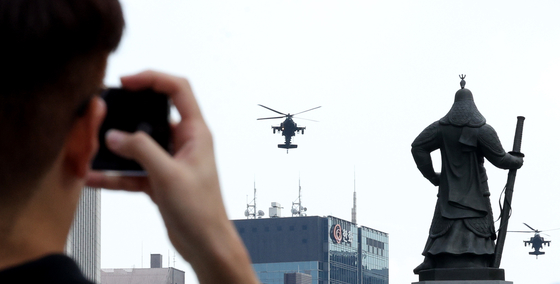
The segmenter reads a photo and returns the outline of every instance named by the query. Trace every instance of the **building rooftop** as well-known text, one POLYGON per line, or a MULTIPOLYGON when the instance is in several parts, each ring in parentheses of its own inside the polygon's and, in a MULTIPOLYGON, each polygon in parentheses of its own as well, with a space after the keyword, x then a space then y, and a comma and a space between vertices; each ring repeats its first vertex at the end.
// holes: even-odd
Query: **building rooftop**
POLYGON ((168 267, 170 268, 140 268, 118 269, 101 269, 101 284, 184 284, 184 272, 174 268, 168 267))

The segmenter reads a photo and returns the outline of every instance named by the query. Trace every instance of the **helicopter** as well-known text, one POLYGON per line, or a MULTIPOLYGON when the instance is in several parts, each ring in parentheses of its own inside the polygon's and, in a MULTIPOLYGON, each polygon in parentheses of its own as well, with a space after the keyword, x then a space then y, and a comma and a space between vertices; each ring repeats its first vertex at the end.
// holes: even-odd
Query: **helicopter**
MULTIPOLYGON (((302 136, 306 127, 298 127, 297 124, 293 121, 293 117, 296 115, 316 109, 322 107, 320 106, 313 108, 300 112, 293 114, 286 114, 265 106, 260 104, 257 105, 267 109, 282 115, 283 116, 272 117, 258 118, 257 120, 275 119, 284 118, 286 119, 278 126, 272 126, 274 135, 277 131, 282 133, 285 138, 285 144, 278 144, 278 148, 286 149, 287 154, 289 149, 297 148, 297 145, 290 142, 293 136, 301 131, 302 136)), ((310 120, 309 118, 305 120, 310 120)))
MULTIPOLYGON (((509 232, 531 233, 535 233, 533 237, 532 237, 527 241, 523 241, 525 245, 526 246, 530 244, 532 245, 531 249, 534 249, 534 251, 528 253, 531 255, 535 255, 538 260, 538 255, 542 255, 546 253, 542 251, 540 251, 543 247, 545 245, 551 246, 550 245, 551 240, 547 241, 543 238, 545 237, 541 237, 540 233, 543 232, 543 231, 532 228, 532 227, 525 223, 522 223, 526 226, 532 230, 533 231, 511 231, 509 232)), ((555 230, 557 229, 552 229, 555 230)))

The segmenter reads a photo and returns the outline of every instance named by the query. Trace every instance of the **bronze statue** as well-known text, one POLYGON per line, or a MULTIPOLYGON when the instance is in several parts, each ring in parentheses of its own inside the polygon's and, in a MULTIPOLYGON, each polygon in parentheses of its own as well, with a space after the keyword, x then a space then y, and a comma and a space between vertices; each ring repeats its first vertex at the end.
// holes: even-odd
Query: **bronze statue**
POLYGON ((416 275, 427 269, 448 268, 477 268, 492 267, 496 235, 484 162, 485 158, 495 166, 502 169, 519 169, 523 163, 523 158, 505 152, 495 130, 486 121, 475 105, 471 91, 465 88, 465 75, 461 75, 461 89, 456 92, 454 104, 446 115, 423 130, 412 144, 412 154, 419 170, 433 185, 439 186, 437 202, 427 242, 423 252, 425 261, 413 270, 416 275), (434 172, 430 153, 438 149, 441 151, 442 164, 440 173, 434 172))

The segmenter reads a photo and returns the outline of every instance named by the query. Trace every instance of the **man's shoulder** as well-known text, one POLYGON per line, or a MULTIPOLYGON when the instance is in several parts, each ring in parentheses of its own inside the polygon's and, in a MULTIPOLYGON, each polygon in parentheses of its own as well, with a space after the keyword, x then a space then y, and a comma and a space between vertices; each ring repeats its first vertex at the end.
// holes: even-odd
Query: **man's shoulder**
POLYGON ((53 254, 16 266, 4 270, 0 270, 0 283, 36 283, 85 284, 94 284, 85 278, 77 265, 72 259, 65 255, 61 254, 53 254))

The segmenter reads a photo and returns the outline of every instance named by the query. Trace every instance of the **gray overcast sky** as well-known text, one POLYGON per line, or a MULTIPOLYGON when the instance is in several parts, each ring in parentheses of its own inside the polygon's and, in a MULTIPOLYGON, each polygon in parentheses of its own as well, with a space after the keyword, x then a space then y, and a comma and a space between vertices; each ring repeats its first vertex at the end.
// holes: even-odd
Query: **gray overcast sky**
MULTIPOLYGON (((267 212, 271 202, 281 202, 287 215, 292 202, 297 198, 298 180, 300 176, 304 203, 310 215, 331 215, 350 220, 355 171, 358 200, 358 223, 390 234, 390 283, 408 283, 418 280, 411 270, 423 260, 421 256, 433 212, 437 191, 417 170, 410 153, 410 143, 427 125, 443 116, 451 106, 455 92, 460 88, 458 74, 467 74, 467 87, 473 92, 478 108, 498 133, 505 149, 511 150, 517 115, 527 116, 522 150, 526 155, 524 167, 518 171, 510 230, 524 230, 523 221, 540 230, 560 227, 560 193, 558 140, 560 120, 557 80, 560 76, 560 1, 272 1, 264 0, 247 1, 122 0, 127 26, 121 46, 110 59, 106 80, 107 85, 119 85, 119 76, 149 69, 165 71, 189 78, 214 136, 223 194, 230 219, 241 219, 256 182, 258 209, 267 212), (276 115, 256 104, 262 104, 283 112, 294 113, 317 106, 323 107, 301 116, 321 122, 295 121, 308 129, 293 139, 300 147, 288 153, 275 147, 284 140, 278 133, 273 135, 270 127, 281 121, 257 121, 256 118, 276 115)), ((147 197, 137 194, 104 191, 102 203, 102 268, 149 267, 149 253, 161 253, 173 264, 173 251, 158 213, 147 197)), ((532 235, 508 234, 502 263, 507 279, 517 284, 560 283, 557 267, 560 262, 560 231, 553 231, 546 237, 554 241, 537 261, 521 243, 532 235)), ((498 199, 508 174, 487 163, 495 217, 499 216, 498 199)), ((187 271, 187 283, 197 283, 188 265, 177 254, 175 266, 187 271)))

